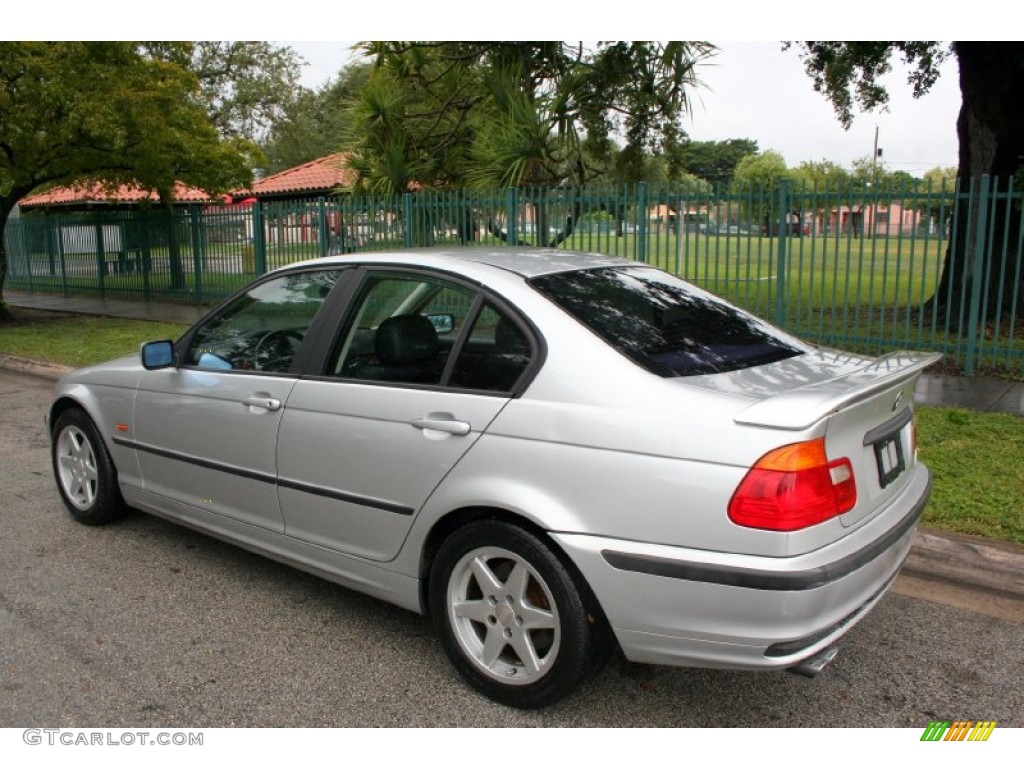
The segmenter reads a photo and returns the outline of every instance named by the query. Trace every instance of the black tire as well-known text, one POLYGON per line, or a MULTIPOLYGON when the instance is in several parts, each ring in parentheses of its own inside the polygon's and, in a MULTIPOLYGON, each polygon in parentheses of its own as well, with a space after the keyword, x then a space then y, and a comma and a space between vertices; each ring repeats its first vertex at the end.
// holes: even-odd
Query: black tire
POLYGON ((447 654, 459 674, 472 686, 496 702, 526 710, 550 705, 572 692, 603 665, 613 646, 611 632, 590 589, 574 570, 566 566, 543 537, 511 523, 482 519, 457 530, 443 542, 432 564, 429 587, 431 617, 447 654))
POLYGON ((76 520, 86 525, 103 525, 122 517, 127 511, 117 483, 116 471, 107 449, 91 419, 79 408, 71 408, 61 413, 54 425, 51 444, 51 457, 56 484, 66 507, 76 520))

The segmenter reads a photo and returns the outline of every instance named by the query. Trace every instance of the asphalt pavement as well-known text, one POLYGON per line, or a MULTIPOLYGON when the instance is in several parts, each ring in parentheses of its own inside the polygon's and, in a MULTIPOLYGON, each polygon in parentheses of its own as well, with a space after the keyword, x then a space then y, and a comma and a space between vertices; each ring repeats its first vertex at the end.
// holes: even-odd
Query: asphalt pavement
MULTIPOLYGON (((904 594, 960 607, 1024 624, 1024 546, 920 528, 918 535, 895 589, 904 594)), ((973 378, 925 374, 920 377, 914 399, 921 404, 955 406, 981 411, 1007 412, 1024 418, 1024 383, 980 377, 973 378)), ((7 291, 3 296, 11 306, 73 314, 86 314, 191 324, 200 318, 208 308, 185 305, 150 303, 82 297, 65 297, 7 291)), ((65 366, 0 353, 0 368, 55 380, 72 369, 65 366)))
MULTIPOLYGON (((150 515, 136 514, 104 527, 78 525, 63 508, 51 475, 43 413, 51 395, 49 380, 0 370, 0 444, 5 447, 0 469, 0 548, 0 730, 30 727, 155 729, 237 727, 371 727, 718 728, 907 728, 915 750, 923 727, 936 720, 985 719, 999 722, 991 744, 961 747, 996 765, 1001 732, 1024 727, 1023 623, 891 592, 840 641, 838 658, 813 681, 790 674, 659 667, 629 663, 617 655, 597 677, 568 699, 538 713, 512 710, 485 699, 458 681, 427 619, 150 515)), ((832 752, 863 760, 864 734, 831 735, 832 752)), ((490 733, 470 745, 471 753, 490 754, 497 738, 520 744, 522 737, 490 733)), ((181 762, 183 753, 134 749, 144 762, 181 762)), ((588 757, 594 738, 578 732, 566 754, 588 757)), ((788 762, 815 753, 805 740, 777 753, 788 762)), ((79 762, 117 757, 85 746, 69 755, 79 762)), ((378 738, 374 761, 391 765, 395 737, 388 736, 385 749, 378 738)), ((524 747, 541 756, 548 743, 532 730, 524 747)), ((347 741, 337 741, 341 761, 354 753, 347 741)), ((31 765, 49 758, 33 756, 4 764, 31 765)), ((755 734, 750 748, 764 750, 764 734, 755 734)), ((213 764, 191 750, 184 760, 213 764)), ((458 753, 438 747, 438 760, 458 753)), ((309 753, 305 741, 293 755, 309 753)))

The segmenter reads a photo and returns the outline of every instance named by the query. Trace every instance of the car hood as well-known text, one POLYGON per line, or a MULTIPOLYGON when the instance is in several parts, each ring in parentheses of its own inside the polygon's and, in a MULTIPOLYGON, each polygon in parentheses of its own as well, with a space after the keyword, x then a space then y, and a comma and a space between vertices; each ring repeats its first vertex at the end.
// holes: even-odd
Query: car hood
POLYGON ((144 370, 142 366, 139 353, 135 352, 103 363, 75 369, 61 379, 61 384, 74 383, 105 384, 116 386, 125 386, 134 387, 144 370))

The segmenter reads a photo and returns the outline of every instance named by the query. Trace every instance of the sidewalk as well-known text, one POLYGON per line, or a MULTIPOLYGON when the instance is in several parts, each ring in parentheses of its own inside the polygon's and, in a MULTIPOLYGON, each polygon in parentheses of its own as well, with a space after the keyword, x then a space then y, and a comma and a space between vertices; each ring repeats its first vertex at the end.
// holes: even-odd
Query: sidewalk
POLYGON ((154 321, 179 323, 191 325, 201 318, 209 308, 165 303, 128 301, 113 299, 101 299, 86 297, 73 297, 5 291, 4 300, 13 307, 18 307, 59 312, 67 314, 86 314, 154 321))
MULTIPOLYGON (((895 588, 897 592, 956 605, 1024 623, 1024 546, 919 528, 917 538, 895 588)), ((922 404, 955 406, 981 411, 1006 412, 1024 417, 1024 383, 977 377, 973 378, 933 375, 922 375, 915 390, 915 401, 922 404)), ((5 291, 4 299, 12 306, 74 314, 91 314, 192 324, 208 310, 202 307, 75 297, 69 298, 5 291)), ((0 367, 55 380, 72 369, 64 366, 0 354, 0 367)))

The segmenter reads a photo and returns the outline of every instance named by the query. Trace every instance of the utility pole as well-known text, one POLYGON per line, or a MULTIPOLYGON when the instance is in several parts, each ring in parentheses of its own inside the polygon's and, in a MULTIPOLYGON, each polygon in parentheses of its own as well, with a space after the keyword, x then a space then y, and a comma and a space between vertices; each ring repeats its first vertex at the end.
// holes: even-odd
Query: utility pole
POLYGON ((872 187, 877 186, 877 159, 880 155, 880 151, 878 147, 879 131, 879 127, 876 125, 874 137, 874 142, 872 154, 872 187))

